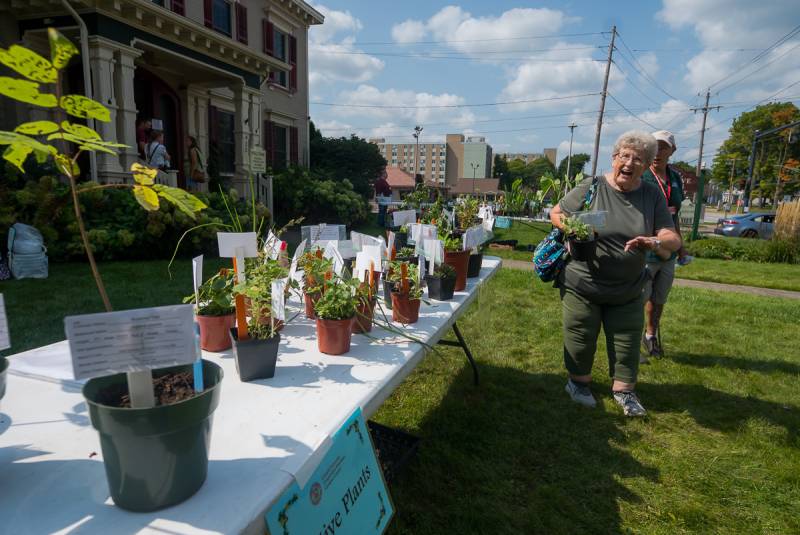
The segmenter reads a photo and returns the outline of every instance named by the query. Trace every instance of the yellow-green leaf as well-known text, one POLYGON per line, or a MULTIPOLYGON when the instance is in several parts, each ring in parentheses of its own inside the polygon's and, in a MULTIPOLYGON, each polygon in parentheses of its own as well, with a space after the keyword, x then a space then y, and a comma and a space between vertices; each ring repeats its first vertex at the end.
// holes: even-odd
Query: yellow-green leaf
POLYGON ((57 150, 53 147, 42 143, 32 138, 22 134, 14 132, 0 131, 0 145, 5 145, 18 143, 26 145, 30 147, 37 152, 47 154, 56 154, 57 150))
POLYGON ((106 122, 110 122, 110 113, 108 109, 100 103, 81 95, 66 95, 61 97, 59 105, 63 109, 69 114, 81 118, 92 118, 106 122))
POLYGON ((110 148, 104 145, 88 142, 86 142, 78 146, 80 149, 86 151, 103 152, 114 155, 117 155, 117 152, 110 148))
POLYGON ((68 133, 91 142, 94 140, 101 141, 102 139, 99 133, 92 129, 82 124, 71 123, 67 121, 62 121, 61 128, 68 133))
POLYGON ((30 135, 46 135, 59 130, 59 127, 57 123, 50 121, 43 120, 41 121, 27 122, 19 125, 14 131, 18 133, 30 135))
POLYGON ((184 213, 195 220, 195 214, 207 207, 202 201, 190 193, 182 189, 159 184, 155 184, 153 188, 161 197, 173 204, 184 213))
POLYGON ((73 162, 68 156, 60 154, 56 154, 54 158, 57 167, 62 174, 69 176, 71 170, 71 176, 78 176, 80 173, 80 169, 77 163, 73 162))
POLYGON ((133 191, 135 198, 143 208, 149 211, 153 211, 159 209, 159 199, 157 194, 152 188, 144 186, 135 185, 133 191))
POLYGON ((45 83, 55 83, 57 80, 57 72, 50 61, 38 54, 24 47, 17 45, 13 45, 8 49, 0 49, 0 62, 20 74, 33 81, 45 83))
POLYGON ((3 159, 10 163, 19 169, 20 171, 25 172, 23 165, 22 165, 33 150, 32 146, 17 142, 9 145, 3 153, 3 159))
POLYGON ((1 94, 19 101, 44 107, 55 107, 58 101, 55 95, 46 93, 39 93, 39 84, 35 82, 7 77, 0 77, 0 94, 1 94))
POLYGON ((52 64, 56 69, 60 69, 66 66, 72 56, 78 54, 78 50, 73 43, 54 28, 48 28, 48 35, 50 44, 52 64))
POLYGON ((135 182, 141 185, 153 185, 158 172, 157 169, 148 167, 137 162, 136 162, 131 165, 130 170, 132 171, 135 182))

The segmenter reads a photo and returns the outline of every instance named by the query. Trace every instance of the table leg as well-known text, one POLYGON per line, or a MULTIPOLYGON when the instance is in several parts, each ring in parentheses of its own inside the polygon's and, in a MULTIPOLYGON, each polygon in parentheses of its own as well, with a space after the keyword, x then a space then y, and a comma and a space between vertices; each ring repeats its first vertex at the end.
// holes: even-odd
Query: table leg
POLYGON ((477 365, 470 350, 465 341, 455 321, 453 324, 453 330, 458 340, 459 341, 441 340, 437 344, 462 348, 473 369, 474 383, 477 387, 479 383, 479 377, 477 365))

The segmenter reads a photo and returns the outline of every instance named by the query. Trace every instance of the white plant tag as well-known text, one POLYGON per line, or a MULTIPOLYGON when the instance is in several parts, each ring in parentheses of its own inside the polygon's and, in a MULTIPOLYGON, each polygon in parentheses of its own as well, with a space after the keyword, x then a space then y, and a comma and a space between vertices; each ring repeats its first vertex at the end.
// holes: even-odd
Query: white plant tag
POLYGON ((288 277, 289 280, 293 280, 295 275, 300 258, 303 254, 305 252, 306 240, 302 240, 295 251, 290 265, 288 277))
POLYGON ((200 255, 192 259, 193 273, 193 284, 195 295, 195 306, 198 307, 200 306, 199 295, 199 286, 202 285, 203 267, 203 255, 200 255))
POLYGON ((0 350, 11 348, 9 330, 8 325, 4 302, 4 298, 2 293, 0 293, 0 350))
POLYGON ((241 256, 245 257, 257 257, 258 253, 256 232, 234 233, 221 233, 217 233, 219 252, 219 256, 223 258, 233 258, 237 256, 237 249, 242 248, 241 256))
POLYGON ((333 268, 335 274, 340 276, 344 265, 344 261, 341 255, 336 246, 336 242, 329 242, 324 250, 323 255, 326 258, 330 258, 333 262, 333 268))
POLYGON ((65 329, 69 344, 75 378, 79 380, 125 372, 138 372, 158 368, 191 363, 196 360, 194 321, 194 311, 192 305, 174 305, 169 306, 64 317, 65 329))
POLYGON ((284 293, 287 282, 287 279, 278 279, 271 282, 271 304, 272 308, 271 313, 272 318, 282 321, 285 321, 285 297, 284 293))
POLYGON ((421 282, 423 275, 425 272, 425 260, 424 256, 420 255, 418 258, 417 284, 419 288, 421 286, 421 282))
POLYGON ((367 282, 369 279, 370 259, 370 255, 363 251, 356 254, 355 267, 355 274, 357 279, 361 282, 367 282))
POLYGON ((393 212, 393 220, 394 226, 402 226, 408 224, 416 223, 416 210, 405 210, 397 211, 393 212))
POLYGON ((395 242, 395 233, 391 231, 389 231, 387 241, 387 252, 390 254, 395 242))

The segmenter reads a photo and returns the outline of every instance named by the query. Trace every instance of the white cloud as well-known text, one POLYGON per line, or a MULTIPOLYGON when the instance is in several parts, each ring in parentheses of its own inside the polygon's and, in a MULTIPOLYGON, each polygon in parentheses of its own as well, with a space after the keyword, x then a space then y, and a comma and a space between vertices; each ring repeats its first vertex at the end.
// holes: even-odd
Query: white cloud
POLYGON ((314 5, 315 9, 319 10, 325 17, 324 24, 311 27, 309 31, 309 80, 312 92, 334 81, 360 83, 370 80, 385 68, 385 63, 376 57, 366 54, 354 45, 355 34, 363 28, 362 22, 348 11, 333 10, 323 5, 314 5))
POLYGON ((420 41, 425 38, 426 31, 425 24, 419 21, 410 19, 392 27, 391 33, 394 41, 402 44, 420 41))
POLYGON ((508 10, 498 16, 474 17, 460 7, 451 5, 443 8, 426 21, 409 19, 393 27, 392 32, 393 39, 399 43, 405 43, 422 40, 427 34, 435 41, 447 41, 446 46, 466 54, 485 52, 489 43, 493 51, 517 50, 524 41, 515 38, 530 36, 550 35, 559 31, 566 23, 578 20, 567 16, 561 11, 545 8, 516 8, 508 10))
MULTIPOLYGON (((750 0, 664 0, 663 7, 656 17, 674 29, 691 28, 705 49, 687 61, 687 72, 684 79, 693 91, 703 91, 709 86, 729 75, 733 76, 713 87, 715 91, 725 90, 725 86, 764 65, 800 42, 797 38, 781 46, 753 65, 742 67, 747 61, 756 55, 756 51, 738 52, 732 49, 754 48, 764 49, 793 28, 797 21, 798 6, 796 0, 777 0, 757 3, 750 0)), ((800 52, 794 51, 770 66, 727 89, 728 93, 738 97, 755 88, 761 88, 764 97, 793 82, 800 65, 800 52)))

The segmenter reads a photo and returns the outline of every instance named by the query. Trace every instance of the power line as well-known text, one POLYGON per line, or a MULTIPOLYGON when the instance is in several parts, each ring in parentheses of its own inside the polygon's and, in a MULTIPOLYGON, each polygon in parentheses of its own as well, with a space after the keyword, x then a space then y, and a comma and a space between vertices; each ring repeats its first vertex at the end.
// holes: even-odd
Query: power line
POLYGON ((799 47, 800 47, 800 42, 798 44, 772 60, 758 68, 752 71, 741 78, 724 86, 717 91, 717 94, 739 83, 753 75, 769 66, 790 53, 799 47))
POLYGON ((643 96, 648 100, 654 104, 659 105, 662 104, 653 99, 637 86, 633 81, 625 72, 619 65, 616 61, 612 61, 612 63, 620 72, 625 78, 632 87, 643 96))
POLYGON ((641 70, 636 71, 641 75, 647 80, 657 89, 673 100, 679 100, 662 88, 660 84, 654 79, 650 76, 637 60, 635 55, 628 46, 622 37, 620 35, 620 40, 626 50, 627 50, 634 62, 641 70))
POLYGON ((553 97, 538 99, 529 99, 513 101, 507 101, 491 103, 467 104, 435 105, 420 106, 414 105, 381 105, 359 104, 331 103, 323 102, 311 102, 311 104, 334 107, 360 108, 377 109, 430 109, 453 108, 482 107, 542 102, 571 99, 599 95, 599 92, 589 93, 557 97, 553 97))
POLYGON ((654 130, 658 130, 658 128, 650 123, 642 119, 637 115, 627 108, 617 99, 610 93, 607 95, 615 102, 631 116, 646 125, 654 129, 654 130))
POLYGON ((762 58, 776 47, 792 37, 800 31, 800 24, 768 47, 764 49, 758 54, 746 62, 740 65, 729 74, 713 83, 709 87, 709 89, 734 76, 747 66, 756 62, 762 58))
POLYGON ((400 45, 423 44, 441 44, 460 43, 483 42, 513 41, 524 40, 552 39, 557 38, 590 36, 597 35, 603 35, 610 32, 587 32, 583 33, 559 34, 532 36, 513 37, 501 38, 473 39, 455 40, 412 41, 401 43, 394 41, 353 42, 356 45, 362 46, 367 45, 400 45))
MULTIPOLYGON (((471 55, 460 55, 462 56, 450 55, 416 54, 363 52, 359 51, 328 51, 323 54, 334 55, 362 55, 380 57, 391 57, 408 58, 431 59, 459 60, 474 61, 484 59, 479 57, 474 57, 471 55)), ((562 63, 566 61, 573 62, 604 62, 605 60, 590 58, 578 58, 566 60, 562 59, 550 59, 540 58, 536 56, 519 56, 517 57, 499 57, 485 58, 485 60, 498 61, 524 61, 530 63, 562 63)))
MULTIPOLYGON (((503 50, 485 51, 487 50, 465 52, 459 51, 451 51, 447 49, 440 49, 426 50, 427 53, 438 54, 460 55, 467 54, 473 55, 496 54, 524 53, 547 52, 555 52, 579 50, 585 50, 604 49, 606 46, 596 45, 591 46, 569 47, 537 49, 507 50, 503 50)), ((374 55, 394 55, 388 52, 352 50, 354 51, 329 51, 325 53, 342 53, 374 55)), ((310 48, 321 50, 325 50, 331 44, 323 44, 319 45, 311 45, 310 48)), ((398 55, 404 55, 412 52, 406 52, 398 55)))

